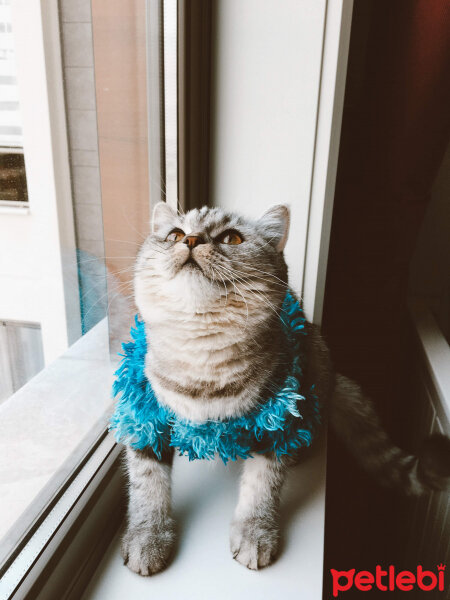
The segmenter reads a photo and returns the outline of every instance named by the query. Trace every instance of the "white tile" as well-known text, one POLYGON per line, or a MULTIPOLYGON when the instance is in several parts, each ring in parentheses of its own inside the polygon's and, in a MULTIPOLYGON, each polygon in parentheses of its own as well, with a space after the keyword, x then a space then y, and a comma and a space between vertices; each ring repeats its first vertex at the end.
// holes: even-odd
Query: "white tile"
POLYGON ((74 166, 72 169, 73 184, 76 203, 93 204, 101 205, 100 173, 98 167, 74 166))
POLYGON ((99 158, 97 150, 72 150, 70 158, 72 166, 82 166, 99 167, 99 158))
POLYGON ((103 237, 103 230, 101 206, 97 205, 83 204, 76 204, 75 209, 76 231, 78 240, 101 241, 103 237))
MULTIPOLYGON (((82 251, 87 254, 91 257, 96 257, 102 260, 105 253, 104 249, 104 245, 102 241, 93 240, 89 240, 79 239, 78 242, 78 248, 82 251)), ((88 258, 85 260, 89 260, 88 258)))
POLYGON ((69 110, 68 114, 69 134, 70 146, 72 150, 85 150, 98 151, 97 136, 97 131, 96 112, 93 110, 69 110))
POLYGON ((64 67, 93 67, 94 63, 93 56, 92 31, 91 23, 63 23, 62 28, 63 52, 64 67))
POLYGON ((96 107, 95 94, 94 69, 90 67, 66 67, 64 71, 65 79, 66 100, 68 109, 80 109, 95 110, 96 107))
POLYGON ((62 22, 91 22, 91 0, 60 0, 60 6, 62 22))

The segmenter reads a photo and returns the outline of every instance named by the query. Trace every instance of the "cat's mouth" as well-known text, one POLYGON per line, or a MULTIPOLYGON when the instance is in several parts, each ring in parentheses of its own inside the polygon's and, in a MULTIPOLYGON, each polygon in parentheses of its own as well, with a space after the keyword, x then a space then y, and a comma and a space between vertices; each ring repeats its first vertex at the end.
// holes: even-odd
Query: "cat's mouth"
POLYGON ((182 266, 183 270, 184 268, 198 270, 202 272, 203 272, 202 268, 200 266, 195 260, 191 255, 185 262, 182 266))

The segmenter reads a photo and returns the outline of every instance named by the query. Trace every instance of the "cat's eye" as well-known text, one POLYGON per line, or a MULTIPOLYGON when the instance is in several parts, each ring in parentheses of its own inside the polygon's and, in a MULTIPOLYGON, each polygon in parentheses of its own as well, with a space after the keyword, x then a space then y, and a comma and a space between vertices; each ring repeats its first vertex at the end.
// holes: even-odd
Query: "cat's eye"
POLYGON ((166 241, 177 242, 183 239, 185 235, 183 231, 179 229, 174 229, 167 235, 166 240, 166 241))
POLYGON ((228 230, 224 232, 216 239, 220 243, 231 245, 236 245, 241 244, 243 240, 241 236, 237 231, 233 230, 228 230))

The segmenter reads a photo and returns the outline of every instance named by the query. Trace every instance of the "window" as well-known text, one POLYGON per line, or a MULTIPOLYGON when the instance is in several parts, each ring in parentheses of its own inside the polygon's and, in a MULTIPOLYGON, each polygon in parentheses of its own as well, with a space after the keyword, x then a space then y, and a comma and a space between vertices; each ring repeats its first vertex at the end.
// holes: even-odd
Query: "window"
MULTIPOLYGON (((12 59, 0 82, 14 96, 2 114, 4 158, 0 163, 0 180, 9 208, 0 207, 0 303, 2 368, 9 377, 0 407, 0 598, 23 597, 42 581, 78 535, 78 568, 111 526, 112 515, 101 488, 113 489, 116 500, 120 495, 117 471, 112 473, 119 451, 106 431, 111 404, 111 386, 120 342, 127 339, 135 310, 131 296, 133 264, 140 245, 149 231, 151 208, 162 199, 185 210, 207 203, 259 213, 279 198, 297 203, 294 219, 298 230, 288 261, 292 264, 296 286, 305 278, 310 312, 314 305, 318 264, 326 258, 327 241, 322 245, 321 232, 325 198, 335 183, 329 175, 329 151, 337 157, 337 142, 328 143, 340 117, 334 80, 340 37, 341 11, 348 28, 351 10, 339 4, 313 3, 285 37, 284 24, 294 21, 286 11, 276 27, 283 52, 269 53, 270 61, 263 60, 260 32, 272 29, 272 12, 261 15, 247 4, 244 15, 251 34, 241 27, 243 13, 236 3, 186 2, 179 0, 135 0, 131 2, 17 0, 8 16, 0 19, 5 39, 0 55, 12 59), (101 507, 101 535, 80 536, 73 529, 90 521, 94 504, 101 507), (275 129, 268 113, 280 115, 280 92, 288 116, 275 129), (308 60, 281 68, 286 57, 308 56, 308 60), (311 214, 318 223, 313 236, 307 235, 311 214), (266 94, 266 74, 270 76, 272 94, 266 94), (323 48, 327 48, 328 62, 322 70, 323 48), (292 53, 292 40, 299 40, 298 52, 292 53), (16 362, 27 366, 16 376, 16 362), (232 62, 227 61, 230 49, 237 51, 232 62), (303 278, 304 255, 310 263, 303 278), (25 212, 15 205, 30 201, 25 212), (255 172, 249 178, 248 156, 255 172)), ((66 565, 59 578, 66 587, 75 570, 66 565)), ((320 504, 315 534, 322 538, 323 508, 320 504)), ((321 580, 321 545, 314 575, 321 580)), ((0 0, 0 12, 11 8, 9 0, 0 0)), ((40 594, 42 598, 67 596, 63 593, 40 594)), ((74 598, 82 597, 71 588, 68 593, 74 598)))
POLYGON ((0 402, 10 396, 41 370, 44 365, 41 331, 39 324, 0 321, 0 402))
POLYGON ((4 0, 0 5, 0 205, 22 205, 28 202, 28 196, 23 152, 22 125, 20 110, 18 82, 14 46, 14 38, 12 30, 11 0, 4 0))
MULTIPOLYGON (((127 339, 134 310, 130 296, 132 265, 140 244, 148 232, 151 203, 161 200, 163 184, 149 194, 148 122, 147 87, 141 83, 147 78, 146 2, 135 2, 136 14, 119 36, 111 36, 111 23, 120 28, 129 15, 125 3, 79 2, 42 3, 38 0, 10 4, 8 0, 0 0, 0 46, 10 61, 0 62, 0 88, 13 103, 0 104, 0 281, 0 596, 11 597, 17 588, 36 584, 48 550, 61 543, 69 525, 107 475, 118 454, 113 438, 107 434, 107 422, 112 408, 111 387, 121 342, 127 339), (110 40, 120 49, 117 61, 110 61, 110 40), (27 212, 16 210, 29 201, 27 212)), ((160 60, 155 61, 152 94, 161 99, 160 60)), ((162 124, 161 113, 157 110, 151 125, 153 133, 162 124)), ((152 44, 159 49, 160 31, 157 27, 152 44)), ((150 2, 151 11, 159 4, 150 2)))
MULTIPOLYGON (((93 174, 98 173, 95 91, 92 87, 90 114, 80 105, 73 111, 73 90, 64 78, 63 64, 73 64, 75 49, 68 43, 61 45, 57 5, 34 0, 24 3, 0 2, 0 392, 0 579, 47 517, 65 492, 106 433, 107 420, 112 401, 110 391, 115 360, 110 360, 103 230, 99 185, 93 174), (87 140, 86 120, 91 114, 90 148, 85 148, 79 140, 87 140)), ((84 48, 92 53, 91 36, 84 48)), ((62 35, 71 36, 64 25, 62 35)))
POLYGON ((0 148, 0 203, 18 202, 23 203, 28 201, 24 159, 23 153, 20 149, 4 148, 0 148))

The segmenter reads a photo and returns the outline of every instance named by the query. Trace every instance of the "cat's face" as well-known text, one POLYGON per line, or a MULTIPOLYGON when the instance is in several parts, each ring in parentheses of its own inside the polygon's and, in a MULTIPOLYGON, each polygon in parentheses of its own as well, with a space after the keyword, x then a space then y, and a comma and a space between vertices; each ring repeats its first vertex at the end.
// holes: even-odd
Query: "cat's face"
POLYGON ((137 306, 144 317, 151 312, 150 305, 155 304, 157 297, 172 302, 188 311, 204 311, 220 302, 225 304, 228 298, 251 300, 251 304, 269 302, 276 307, 284 296, 287 282, 287 270, 283 255, 289 227, 289 210, 284 206, 276 206, 255 221, 215 208, 194 209, 184 215, 178 214, 162 201, 155 208, 153 216, 153 230, 143 245, 136 264, 135 281, 135 294, 137 306))

